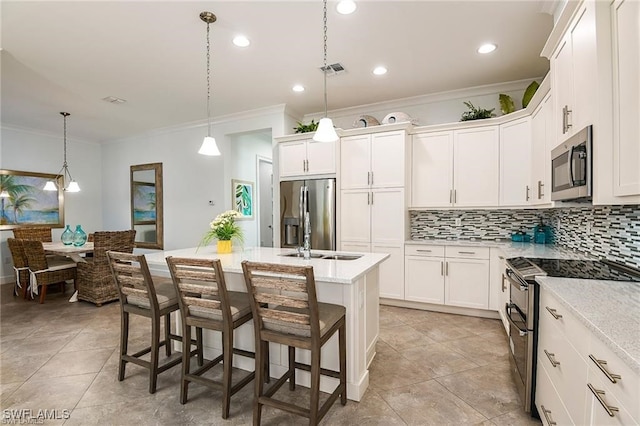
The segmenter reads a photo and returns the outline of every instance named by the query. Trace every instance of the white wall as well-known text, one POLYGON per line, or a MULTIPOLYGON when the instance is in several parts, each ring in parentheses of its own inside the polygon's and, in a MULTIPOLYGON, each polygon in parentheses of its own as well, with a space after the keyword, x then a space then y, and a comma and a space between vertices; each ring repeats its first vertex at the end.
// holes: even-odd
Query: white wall
MULTIPOLYGON (((81 188, 81 192, 64 194, 65 223, 74 227, 79 223, 87 233, 102 229, 103 218, 101 206, 102 202, 102 165, 100 159, 100 145, 97 143, 67 138, 67 160, 70 172, 81 188)), ((63 139, 62 132, 58 135, 49 134, 5 126, 0 127, 0 169, 57 174, 63 164, 63 139)), ((4 259, 11 257, 5 240, 13 236, 12 230, 2 230, 0 234, 0 275, 2 282, 11 281, 13 272, 11 263, 7 264, 4 259)), ((59 239, 63 229, 59 228, 52 231, 54 241, 59 239)), ((68 121, 68 127, 73 124, 68 121)))

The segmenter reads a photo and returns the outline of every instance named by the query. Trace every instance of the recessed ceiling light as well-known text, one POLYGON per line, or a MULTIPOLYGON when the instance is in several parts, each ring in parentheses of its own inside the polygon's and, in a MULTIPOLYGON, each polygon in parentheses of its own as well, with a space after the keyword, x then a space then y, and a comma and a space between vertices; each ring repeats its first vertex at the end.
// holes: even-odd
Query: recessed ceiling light
POLYGON ((374 67, 373 74, 378 75, 383 75, 387 73, 387 68, 383 66, 379 66, 375 68, 374 67))
POLYGON ((301 85, 294 85, 292 88, 293 91, 296 92, 302 92, 306 89, 301 85))
POLYGON ((246 47, 250 45, 250 41, 246 36, 242 35, 239 35, 233 38, 233 44, 239 47, 246 47))
POLYGON ((492 52, 497 49, 497 45, 496 45, 492 43, 487 43, 482 45, 477 49, 478 53, 485 54, 492 52))
POLYGON ((107 102, 117 104, 121 104, 126 102, 126 100, 112 96, 108 96, 104 98, 101 99, 107 102))
POLYGON ((337 12, 345 15, 353 13, 356 10, 357 6, 354 0, 342 0, 340 1, 339 1, 336 7, 337 12))

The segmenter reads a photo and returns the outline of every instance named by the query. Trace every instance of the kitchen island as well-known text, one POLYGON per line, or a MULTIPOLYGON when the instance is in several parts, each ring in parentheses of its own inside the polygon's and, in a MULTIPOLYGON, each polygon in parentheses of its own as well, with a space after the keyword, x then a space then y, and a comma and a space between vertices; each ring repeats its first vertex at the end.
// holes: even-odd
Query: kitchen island
MULTIPOLYGON (((369 366, 375 354, 375 348, 379 332, 379 278, 378 265, 390 256, 378 253, 359 253, 356 259, 346 256, 342 259, 330 259, 341 252, 313 251, 316 257, 308 260, 285 255, 295 253, 290 249, 269 248, 261 247, 238 249, 229 254, 217 254, 215 246, 200 247, 150 253, 145 256, 152 274, 170 276, 165 258, 169 256, 193 258, 220 258, 229 290, 246 292, 241 262, 245 260, 251 261, 292 265, 311 265, 314 269, 318 301, 342 305, 346 307, 347 341, 347 395, 350 400, 360 401, 369 383, 369 366)), ((271 374, 278 377, 286 371, 288 366, 287 347, 270 343, 270 360, 271 374)), ((338 370, 338 353, 337 334, 322 348, 322 367, 338 370)), ((235 346, 254 351, 254 335, 252 323, 248 323, 235 331, 235 346)), ((221 353, 220 333, 204 330, 205 358, 210 359, 221 353)), ((234 367, 250 370, 254 368, 253 361, 242 357, 234 357, 234 367)), ((331 392, 337 384, 337 379, 323 377, 320 386, 322 391, 331 392)), ((296 371, 296 381, 305 386, 309 386, 309 374, 305 371, 296 371)), ((308 363, 310 359, 308 351, 297 349, 296 358, 308 363)))

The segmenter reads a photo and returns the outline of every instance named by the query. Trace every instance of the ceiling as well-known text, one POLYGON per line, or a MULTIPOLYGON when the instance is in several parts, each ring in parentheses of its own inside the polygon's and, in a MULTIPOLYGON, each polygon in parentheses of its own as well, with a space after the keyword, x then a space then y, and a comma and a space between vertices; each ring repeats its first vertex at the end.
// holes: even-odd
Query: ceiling
MULTIPOLYGON (((0 2, 2 31, 1 74, 1 123, 56 133, 62 130, 60 111, 69 111, 68 137, 100 142, 181 124, 206 121, 206 24, 199 19, 199 13, 206 10, 216 13, 218 21, 211 25, 212 118, 282 104, 301 115, 322 112, 322 1, 217 1, 199 2, 177 1, 4 1, 0 2), (247 35, 253 44, 240 50, 230 42, 238 32, 247 35), (128 102, 114 105, 101 99, 111 95, 128 102), (306 91, 295 94, 291 89, 295 83, 305 85, 306 91)), ((538 56, 552 28, 553 17, 542 12, 545 1, 388 1, 360 0, 355 14, 339 15, 332 0, 328 8, 328 63, 340 62, 348 72, 328 78, 329 110, 476 86, 539 77, 548 71, 548 61, 538 56), (486 40, 499 44, 496 52, 480 56, 475 49, 486 40), (370 70, 383 63, 390 71, 384 76, 374 76, 370 70)))

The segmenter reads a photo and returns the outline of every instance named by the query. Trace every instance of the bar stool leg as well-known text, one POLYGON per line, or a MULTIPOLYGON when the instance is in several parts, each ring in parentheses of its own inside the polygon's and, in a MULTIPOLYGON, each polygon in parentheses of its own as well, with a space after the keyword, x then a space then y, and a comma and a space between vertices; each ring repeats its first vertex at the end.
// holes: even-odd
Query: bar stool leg
MULTIPOLYGON (((166 314, 165 317, 165 333, 164 331, 165 339, 165 345, 166 355, 168 358, 171 354, 171 343, 172 343, 170 338, 171 324, 170 314, 166 314)), ((190 344, 188 348, 190 349, 190 344)))
POLYGON ((321 356, 320 347, 313 347, 311 351, 311 378, 310 389, 311 393, 310 410, 310 414, 309 425, 318 425, 319 403, 320 368, 320 360, 321 356))
POLYGON ((228 418, 230 406, 231 388, 232 359, 233 355, 233 330, 226 330, 222 332, 223 356, 223 373, 222 418, 227 419, 228 418))
POLYGON ((260 397, 262 397, 264 389, 264 379, 262 376, 264 371, 262 367, 265 361, 264 354, 265 342, 268 346, 268 342, 261 341, 256 345, 255 360, 255 375, 254 379, 255 383, 255 391, 253 405, 253 426, 259 426, 261 422, 261 417, 262 405, 259 401, 260 397))
POLYGON ((157 317, 152 319, 152 340, 151 345, 150 376, 149 393, 153 394, 156 390, 157 383, 158 367, 159 347, 160 333, 160 319, 161 318, 157 317))
POLYGON ((288 349, 289 371, 288 370, 289 378, 289 388, 291 391, 295 390, 296 383, 295 382, 295 347, 289 345, 288 349))
POLYGON ((119 373, 118 380, 123 382, 125 374, 126 362, 122 356, 127 354, 128 344, 129 320, 129 312, 122 312, 121 319, 121 331, 120 352, 119 369, 119 373))
MULTIPOLYGON (((188 387, 189 383, 186 377, 190 372, 190 350, 185 350, 185 343, 183 343, 182 364, 181 382, 180 399, 180 403, 184 405, 187 401, 188 395, 188 387)), ((191 326, 183 325, 183 342, 190 342, 191 338, 191 326)), ((196 328, 196 334, 199 330, 201 335, 201 328, 196 328)), ((199 361, 202 358, 198 357, 199 361)))
POLYGON ((204 361, 203 352, 203 343, 202 328, 196 328, 196 335, 197 355, 197 359, 198 365, 199 367, 203 366, 204 361))

